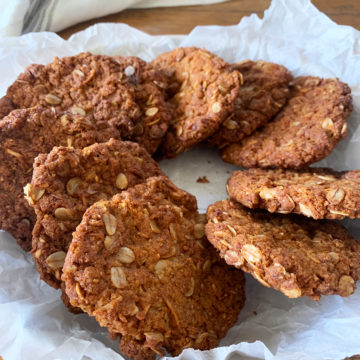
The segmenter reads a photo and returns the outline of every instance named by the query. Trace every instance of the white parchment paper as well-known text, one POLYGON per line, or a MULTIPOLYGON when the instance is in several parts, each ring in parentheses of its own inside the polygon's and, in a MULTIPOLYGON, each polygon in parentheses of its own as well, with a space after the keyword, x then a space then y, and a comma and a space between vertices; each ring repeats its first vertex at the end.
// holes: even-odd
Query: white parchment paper
MULTIPOLYGON (((206 48, 231 62, 247 59, 262 59, 283 64, 296 75, 316 75, 326 77, 338 77, 349 84, 353 93, 355 110, 349 121, 350 134, 322 164, 338 169, 360 168, 360 131, 358 127, 360 104, 360 32, 346 26, 338 26, 318 10, 307 0, 274 0, 261 21, 256 15, 245 18, 236 26, 224 27, 213 26, 198 27, 188 36, 169 36, 153 37, 122 24, 100 24, 74 35, 67 42, 52 33, 42 33, 30 34, 20 37, 0 39, 0 97, 29 63, 48 63, 56 56, 67 56, 83 51, 113 55, 137 55, 148 61, 160 53, 181 46, 193 45, 206 48)), ((204 352, 187 349, 177 358, 183 360, 197 359, 208 360, 262 359, 309 360, 342 359, 346 356, 360 354, 360 290, 346 299, 336 296, 323 297, 318 303, 306 298, 291 300, 280 293, 264 287, 248 276, 247 280, 247 303, 236 324, 222 341, 219 348, 204 352)), ((59 293, 40 281, 31 257, 20 250, 11 236, 0 231, 0 355, 6 360, 20 359, 33 360, 123 359, 117 350, 117 343, 108 339, 105 329, 100 328, 93 319, 84 314, 75 316, 67 312, 59 297, 59 293)), ((162 161, 161 166, 176 184, 197 196, 200 209, 204 211, 209 203, 226 198, 225 181, 235 167, 222 162, 215 151, 206 149, 195 149, 170 161, 162 161), (206 174, 209 184, 197 184, 196 179, 206 174)), ((346 225, 354 236, 360 237, 360 221, 346 221, 346 225)))

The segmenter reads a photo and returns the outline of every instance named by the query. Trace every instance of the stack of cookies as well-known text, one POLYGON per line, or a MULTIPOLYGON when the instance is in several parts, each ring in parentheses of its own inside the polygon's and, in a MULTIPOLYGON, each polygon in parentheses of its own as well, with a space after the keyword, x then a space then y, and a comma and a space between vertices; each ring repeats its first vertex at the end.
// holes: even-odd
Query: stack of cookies
POLYGON ((217 346, 219 341, 235 323, 245 301, 243 270, 249 272, 262 284, 279 290, 289 297, 308 296, 315 299, 327 294, 351 295, 360 274, 360 245, 340 224, 325 220, 359 216, 360 172, 339 173, 326 169, 311 169, 306 166, 327 156, 347 132, 347 121, 352 109, 350 88, 339 80, 310 77, 294 78, 284 66, 260 61, 251 61, 230 65, 216 55, 198 48, 180 48, 159 56, 149 64, 136 57, 110 57, 85 53, 61 59, 57 58, 49 65, 31 65, 18 78, 0 101, 0 180, 1 228, 10 232, 25 251, 30 249, 42 279, 61 291, 64 304, 73 313, 87 312, 109 331, 111 337, 121 336, 120 347, 125 355, 138 360, 152 359, 167 352, 177 356, 184 348, 209 349, 217 346), (223 160, 251 169, 234 173, 228 181, 230 199, 210 205, 207 216, 199 214, 195 197, 173 185, 153 158, 172 158, 200 143, 220 148, 223 160))
MULTIPOLYGON (((231 199, 218 202, 209 206, 207 213, 206 235, 208 239, 218 250, 227 263, 250 273, 263 285, 280 291, 290 298, 306 296, 318 301, 321 295, 335 294, 349 297, 355 290, 355 285, 360 276, 360 245, 341 224, 326 219, 360 218, 360 171, 337 172, 331 169, 307 167, 311 164, 324 158, 347 133, 347 119, 353 109, 349 86, 335 79, 321 79, 313 77, 298 77, 289 83, 289 93, 287 101, 281 111, 256 131, 241 140, 228 144, 222 151, 222 160, 250 169, 234 172, 227 182, 227 191, 231 199)), ((260 89, 253 110, 263 114, 265 106, 261 105, 268 96, 260 89)))

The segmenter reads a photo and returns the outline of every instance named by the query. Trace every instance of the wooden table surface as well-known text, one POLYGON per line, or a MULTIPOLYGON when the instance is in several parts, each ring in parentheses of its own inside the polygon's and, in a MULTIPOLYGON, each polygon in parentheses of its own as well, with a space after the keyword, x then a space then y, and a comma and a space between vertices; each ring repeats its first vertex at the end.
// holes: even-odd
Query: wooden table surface
MULTIPOLYGON (((269 7, 271 0, 231 0, 226 2, 217 4, 196 6, 176 7, 145 9, 132 9, 104 17, 93 19, 73 26, 60 32, 59 35, 66 39, 74 33, 84 29, 89 26, 101 22, 120 22, 125 23, 153 35, 162 34, 187 34, 197 25, 231 25, 236 24, 240 21, 242 17, 255 13, 262 17, 264 10, 269 7)), ((313 4, 320 10, 329 16, 333 21, 343 25, 351 25, 360 31, 360 0, 312 0, 313 4)), ((290 1, 298 1, 296 0, 287 0, 290 1)))

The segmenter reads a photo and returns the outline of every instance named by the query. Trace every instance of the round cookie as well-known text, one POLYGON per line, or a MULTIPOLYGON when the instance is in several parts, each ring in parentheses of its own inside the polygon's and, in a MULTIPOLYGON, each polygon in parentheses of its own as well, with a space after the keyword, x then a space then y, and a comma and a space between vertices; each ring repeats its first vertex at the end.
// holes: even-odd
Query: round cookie
POLYGON ((246 168, 253 167, 261 167, 302 168, 320 160, 330 154, 333 149, 347 134, 347 120, 352 110, 352 100, 350 87, 336 79, 322 79, 315 77, 297 77, 292 84, 290 98, 287 104, 279 114, 273 120, 238 144, 233 144, 224 149, 221 155, 223 160, 246 168))
POLYGON ((0 206, 2 210, 0 214, 0 224, 1 228, 11 233, 17 240, 24 250, 31 250, 31 233, 36 220, 34 212, 25 201, 23 188, 31 179, 34 159, 40 153, 47 153, 55 146, 68 146, 80 148, 96 143, 106 142, 111 138, 120 138, 121 134, 117 122, 98 119, 92 114, 83 115, 37 107, 27 109, 15 110, 0 121, 0 206))
MULTIPOLYGON (((171 114, 169 106, 164 99, 166 84, 166 79, 164 75, 141 59, 134 57, 113 57, 101 55, 93 55, 89 53, 81 53, 74 56, 54 59, 52 63, 45 65, 34 64, 29 66, 8 89, 6 96, 0 103, 6 102, 8 110, 10 101, 12 108, 27 108, 38 106, 69 112, 76 115, 85 115, 91 113, 97 121, 108 121, 117 125, 123 139, 132 140, 140 143, 151 153, 155 152, 167 129, 171 114)), ((5 106, 4 104, 0 113, 4 112, 5 106)))
POLYGON ((109 199, 114 195, 135 185, 144 182, 148 177, 164 175, 158 165, 143 148, 136 143, 111 139, 106 143, 95 144, 82 149, 77 149, 65 147, 54 147, 49 154, 41 154, 35 159, 33 175, 31 183, 26 186, 26 197, 30 205, 35 209, 37 220, 33 230, 32 251, 41 278, 54 288, 59 288, 61 284, 61 273, 66 253, 72 240, 72 235, 88 207, 99 200, 109 199))
POLYGON ((315 300, 319 300, 321 295, 328 295, 335 294, 345 297, 350 295, 355 291, 356 283, 360 275, 360 243, 350 236, 346 229, 338 223, 324 220, 317 221, 294 215, 271 214, 246 209, 241 205, 229 200, 224 200, 210 205, 207 212, 208 222, 206 226, 206 235, 208 239, 218 250, 227 263, 250 273, 263 285, 280 291, 290 298, 296 298, 302 296, 307 296, 315 300))
POLYGON ((236 70, 231 71, 228 64, 220 58, 205 50, 191 47, 189 48, 179 48, 167 53, 162 54, 152 61, 153 66, 164 71, 169 76, 170 102, 174 108, 173 120, 159 150, 162 155, 171 158, 191 148, 213 134, 234 109, 235 100, 242 82, 242 75, 236 70))
POLYGON ((243 77, 243 84, 240 88, 235 103, 234 111, 222 124, 219 130, 206 141, 209 144, 222 148, 232 143, 238 143, 245 137, 250 135, 258 128, 266 123, 276 115, 286 103, 290 95, 289 84, 293 78, 289 71, 283 66, 273 63, 262 61, 252 61, 248 60, 241 63, 231 65, 230 69, 239 71, 243 77))
POLYGON ((231 198, 250 208, 261 208, 272 212, 301 214, 316 219, 342 219, 346 217, 355 218, 360 218, 360 171, 356 170, 340 172, 324 168, 311 168, 307 170, 297 171, 281 169, 261 169, 260 168, 234 172, 228 181, 227 186, 228 193, 231 198))
POLYGON ((244 277, 242 272, 227 266, 204 237, 205 215, 198 215, 195 197, 176 187, 165 177, 156 177, 114 196, 110 201, 100 201, 91 206, 85 213, 82 221, 73 235, 73 240, 65 260, 62 279, 65 283, 67 293, 73 306, 78 306, 96 318, 100 325, 122 335, 121 349, 126 355, 135 359, 155 359, 156 354, 164 355, 163 348, 173 355, 178 355, 185 348, 208 349, 217 346, 218 342, 235 322, 244 303, 244 277))

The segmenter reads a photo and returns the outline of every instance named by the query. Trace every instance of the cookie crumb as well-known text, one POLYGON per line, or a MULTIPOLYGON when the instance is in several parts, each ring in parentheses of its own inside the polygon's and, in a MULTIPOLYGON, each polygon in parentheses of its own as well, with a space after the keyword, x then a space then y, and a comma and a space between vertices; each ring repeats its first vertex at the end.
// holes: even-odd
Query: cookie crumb
POLYGON ((197 177, 199 178, 195 181, 198 183, 210 183, 210 182, 207 178, 206 176, 201 176, 203 177, 197 177))
POLYGON ((257 313, 256 311, 255 311, 253 311, 253 315, 255 315, 256 317, 257 313))

